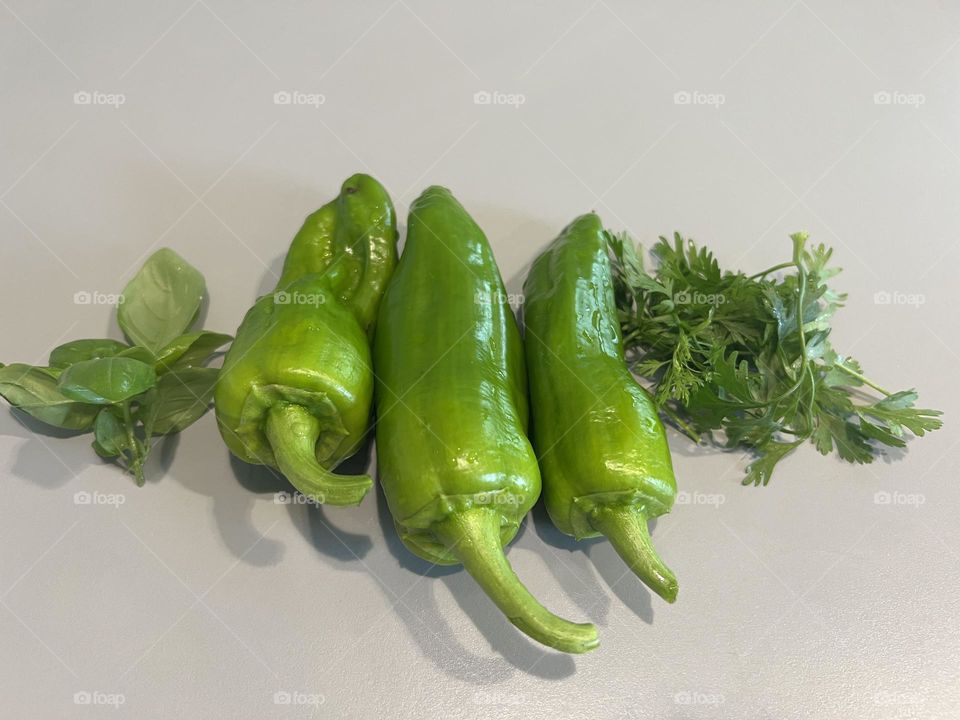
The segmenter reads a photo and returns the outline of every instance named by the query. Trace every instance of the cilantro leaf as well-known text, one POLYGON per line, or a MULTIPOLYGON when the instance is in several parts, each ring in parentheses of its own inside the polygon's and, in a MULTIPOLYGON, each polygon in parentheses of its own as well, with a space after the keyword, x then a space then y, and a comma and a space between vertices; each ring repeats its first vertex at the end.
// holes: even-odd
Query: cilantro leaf
POLYGON ((662 237, 649 251, 655 267, 646 269, 643 250, 625 234, 607 235, 625 352, 635 372, 648 380, 661 411, 696 442, 703 438, 723 447, 746 447, 756 456, 747 469, 744 484, 767 485, 778 462, 807 439, 825 456, 834 452, 851 463, 870 463, 887 447, 904 448, 906 432, 919 436, 941 427, 940 411, 914 407, 918 397, 914 390, 890 393, 865 376, 859 362, 834 350, 830 338, 832 317, 847 298, 827 284, 841 270, 831 265, 832 250, 823 245, 809 246, 806 233, 791 234, 792 259, 753 275, 722 269, 713 253, 676 233, 671 240, 662 237), (879 393, 878 399, 862 404, 867 389, 879 393))

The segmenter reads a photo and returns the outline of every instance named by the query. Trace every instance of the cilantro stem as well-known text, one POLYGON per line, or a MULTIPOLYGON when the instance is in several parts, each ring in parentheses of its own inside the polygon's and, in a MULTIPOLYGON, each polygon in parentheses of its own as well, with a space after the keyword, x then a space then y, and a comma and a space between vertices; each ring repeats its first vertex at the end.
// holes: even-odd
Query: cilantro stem
POLYGON ((839 369, 862 382, 864 384, 876 390, 886 396, 889 397, 892 393, 874 383, 862 374, 848 367, 842 363, 835 363, 832 367, 839 369))
POLYGON ((699 444, 701 440, 701 436, 687 423, 679 417, 679 415, 671 408, 664 404, 659 409, 689 437, 696 443, 699 444))
POLYGON ((755 274, 748 277, 751 280, 763 277, 773 272, 784 269, 797 266, 795 261, 787 261, 771 267, 761 272, 755 274))

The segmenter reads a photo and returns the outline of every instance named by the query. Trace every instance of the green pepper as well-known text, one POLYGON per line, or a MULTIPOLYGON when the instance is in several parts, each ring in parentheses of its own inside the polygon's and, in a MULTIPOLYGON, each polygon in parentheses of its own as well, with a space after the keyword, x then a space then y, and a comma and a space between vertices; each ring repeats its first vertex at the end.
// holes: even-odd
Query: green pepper
POLYGON ((483 232, 447 189, 431 186, 411 206, 405 250, 382 302, 374 344, 377 408, 377 454, 381 485, 400 537, 413 553, 435 564, 462 564, 515 626, 538 641, 566 652, 585 652, 598 644, 594 625, 571 623, 549 612, 522 586, 503 552, 541 492, 537 460, 527 437, 528 405, 522 341, 494 257, 483 232))
POLYGON ((397 260, 395 211, 386 191, 375 179, 359 173, 345 181, 338 197, 309 216, 291 244, 276 291, 260 298, 246 315, 225 358, 214 395, 219 429, 229 449, 243 461, 277 467, 298 490, 318 501, 338 505, 358 504, 372 485, 369 475, 343 476, 330 470, 358 449, 369 423, 373 393, 370 341, 379 302, 397 260))
POLYGON ((634 379, 625 362, 604 229, 598 216, 591 213, 575 219, 534 263, 524 284, 525 349, 529 372, 533 421, 533 445, 537 451, 543 477, 545 505, 556 528, 578 539, 605 535, 632 571, 667 602, 674 602, 678 588, 675 576, 654 551, 646 521, 670 511, 676 495, 676 484, 665 432, 652 398, 634 379))
POLYGON ((378 181, 366 174, 356 174, 343 183, 340 195, 309 216, 295 237, 285 258, 282 274, 277 287, 282 289, 308 274, 325 273, 332 291, 341 302, 352 307, 360 323, 369 334, 372 330, 380 301, 397 262, 397 233, 394 207, 386 191, 378 181))

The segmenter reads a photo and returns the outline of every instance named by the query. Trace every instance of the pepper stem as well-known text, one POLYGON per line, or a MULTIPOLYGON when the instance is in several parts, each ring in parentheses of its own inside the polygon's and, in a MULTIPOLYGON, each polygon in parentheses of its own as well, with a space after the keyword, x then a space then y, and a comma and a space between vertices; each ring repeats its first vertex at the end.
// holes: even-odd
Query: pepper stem
POLYGON ((297 490, 318 502, 336 505, 358 505, 372 485, 372 478, 367 475, 337 475, 322 466, 317 460, 315 447, 321 430, 321 422, 302 406, 296 404, 284 403, 273 406, 268 412, 265 427, 265 433, 275 455, 279 469, 297 490))
POLYGON ((635 574, 651 589, 668 602, 674 603, 678 592, 678 584, 674 574, 661 559, 653 546, 649 532, 646 515, 634 506, 600 505, 591 512, 591 522, 595 529, 607 537, 618 554, 635 574))
POLYGON ((493 508, 475 507, 462 512, 456 512, 434 525, 433 530, 438 540, 446 545, 486 593, 513 624, 530 637, 547 646, 569 653, 582 653, 596 648, 599 643, 595 626, 589 623, 577 624, 556 616, 539 603, 516 576, 505 555, 500 540, 500 515, 493 508))

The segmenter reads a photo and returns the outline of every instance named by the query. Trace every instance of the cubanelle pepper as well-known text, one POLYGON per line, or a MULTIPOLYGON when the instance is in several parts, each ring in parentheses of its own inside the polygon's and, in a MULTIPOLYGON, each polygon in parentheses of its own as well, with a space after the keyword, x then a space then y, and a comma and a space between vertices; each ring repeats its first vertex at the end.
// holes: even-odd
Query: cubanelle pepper
POLYGON ((652 399, 633 377, 625 363, 604 227, 596 214, 590 213, 575 219, 535 261, 524 284, 525 347, 531 388, 533 440, 542 471, 545 501, 550 518, 559 530, 578 539, 604 535, 635 574, 667 602, 674 602, 678 588, 675 576, 657 555, 650 538, 647 520, 669 512, 676 496, 676 484, 666 435, 652 399))
POLYGON ((339 196, 308 216, 287 252, 281 277, 274 292, 261 297, 247 313, 226 356, 214 397, 220 433, 230 450, 243 461, 278 468, 301 493, 321 502, 339 505, 358 504, 372 485, 369 475, 337 475, 330 471, 359 448, 369 425, 373 393, 370 342, 380 300, 397 261, 395 211, 386 190, 371 176, 357 174, 344 181, 339 196))
POLYGON ((596 630, 592 624, 574 624, 551 613, 537 601, 516 576, 503 552, 540 494, 540 476, 536 458, 527 436, 528 402, 522 340, 491 250, 481 229, 447 189, 431 186, 411 205, 405 249, 380 309, 375 344, 378 467, 381 485, 401 539, 413 553, 435 564, 462 564, 512 623, 529 636, 551 647, 568 652, 583 652, 598 646, 596 630))

